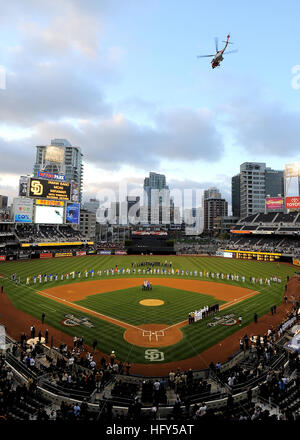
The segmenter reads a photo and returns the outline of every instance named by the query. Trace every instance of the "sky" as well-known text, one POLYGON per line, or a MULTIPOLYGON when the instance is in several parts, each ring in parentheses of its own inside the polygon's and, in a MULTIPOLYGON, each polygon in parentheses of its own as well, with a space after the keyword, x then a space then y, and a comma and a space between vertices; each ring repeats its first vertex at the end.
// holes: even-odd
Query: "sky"
POLYGON ((273 169, 283 169, 285 164, 299 161, 300 116, 299 111, 300 87, 300 56, 297 31, 300 6, 298 0, 263 2, 255 0, 239 2, 233 0, 208 2, 196 0, 38 0, 11 0, 1 5, 0 28, 0 195, 17 196, 19 175, 33 172, 36 145, 48 145, 53 138, 67 138, 72 145, 80 146, 84 156, 84 200, 94 197, 104 188, 115 188, 124 183, 140 186, 150 171, 165 174, 170 188, 187 189, 204 189, 216 185, 231 205, 231 177, 239 172, 239 165, 246 161, 264 162, 273 169), (224 57, 221 67, 213 70, 209 58, 196 58, 201 54, 213 54, 215 50, 214 38, 219 37, 219 48, 229 32, 237 52, 224 57))

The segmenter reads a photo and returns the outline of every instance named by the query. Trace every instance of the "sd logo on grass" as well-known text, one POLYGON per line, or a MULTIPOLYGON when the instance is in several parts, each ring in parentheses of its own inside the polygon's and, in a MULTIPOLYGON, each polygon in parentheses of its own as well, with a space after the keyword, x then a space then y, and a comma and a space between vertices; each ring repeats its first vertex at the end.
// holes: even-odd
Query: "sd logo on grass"
POLYGON ((164 359, 164 353, 160 351, 157 349, 147 349, 145 352, 145 359, 151 361, 151 362, 156 361, 163 361, 164 359))

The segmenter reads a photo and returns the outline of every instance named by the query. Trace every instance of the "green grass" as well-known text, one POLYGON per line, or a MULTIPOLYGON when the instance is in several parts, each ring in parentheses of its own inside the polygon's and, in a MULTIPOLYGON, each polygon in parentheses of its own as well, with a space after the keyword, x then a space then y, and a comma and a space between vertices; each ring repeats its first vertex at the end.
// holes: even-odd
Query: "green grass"
POLYGON ((154 285, 152 291, 142 291, 140 286, 126 289, 89 296, 83 300, 77 301, 76 303, 100 313, 134 325, 138 325, 150 323, 174 324, 187 319, 188 313, 194 310, 199 309, 206 305, 211 305, 217 303, 222 304, 224 301, 218 301, 213 296, 156 285, 154 285), (144 299, 150 299, 159 299, 165 302, 163 305, 152 307, 141 305, 139 302, 144 299))
MULTIPOLYGON (((213 257, 147 256, 90 256, 86 257, 63 258, 46 260, 36 260, 0 263, 0 274, 8 277, 15 272, 21 276, 21 282, 25 282, 27 276, 32 276, 41 273, 62 273, 93 268, 95 272, 99 269, 114 268, 116 264, 121 268, 131 267, 131 261, 172 261, 174 269, 195 270, 204 270, 245 275, 247 282, 241 283, 214 279, 215 282, 237 285, 254 290, 259 290, 259 294, 227 309, 220 314, 234 313, 243 317, 243 327, 252 322, 254 312, 261 316, 269 311, 272 305, 281 303, 287 275, 292 276, 295 270, 291 265, 252 261, 234 260, 213 257), (282 276, 282 284, 274 284, 270 287, 249 284, 249 276, 257 276, 268 277, 272 275, 282 276)), ((87 297, 78 303, 104 314, 135 325, 146 323, 161 323, 169 325, 184 320, 188 312, 205 304, 211 304, 217 301, 210 296, 159 286, 154 285, 154 289, 149 292, 142 292, 139 287, 87 297), (146 297, 165 300, 165 305, 156 307, 139 306, 138 301, 146 297)), ((0 284, 4 283, 8 296, 16 307, 39 319, 43 310, 46 314, 46 322, 65 334, 82 336, 90 346, 95 338, 99 341, 99 350, 109 354, 112 349, 116 350, 118 359, 127 360, 133 363, 147 363, 145 356, 145 349, 127 343, 123 338, 124 329, 115 325, 92 316, 91 320, 96 327, 90 329, 83 327, 67 327, 60 324, 66 313, 83 314, 69 307, 36 294, 35 290, 78 282, 78 279, 61 281, 27 286, 23 284, 16 286, 7 280, 1 280, 0 284)), ((166 362, 188 358, 197 355, 236 331, 239 327, 207 327, 209 318, 183 328, 183 339, 175 345, 162 348, 166 362)), ((143 274, 129 275, 119 275, 120 278, 137 276, 143 278, 143 274)), ((171 279, 172 275, 152 275, 151 280, 161 276, 171 279)), ((195 277, 177 276, 172 277, 199 279, 195 277)), ((81 279, 83 290, 85 278, 81 279)), ((102 275, 103 279, 110 278, 102 275)), ((95 280, 100 278, 95 276, 95 280)))

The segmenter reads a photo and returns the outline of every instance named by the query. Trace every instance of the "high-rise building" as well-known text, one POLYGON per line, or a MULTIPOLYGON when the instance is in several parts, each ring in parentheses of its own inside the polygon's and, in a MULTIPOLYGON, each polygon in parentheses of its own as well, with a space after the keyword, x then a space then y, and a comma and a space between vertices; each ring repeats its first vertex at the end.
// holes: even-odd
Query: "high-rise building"
POLYGON ((232 177, 232 215, 235 217, 240 217, 240 174, 237 175, 232 177))
POLYGON ((88 211, 96 213, 98 208, 99 208, 100 204, 99 200, 95 199, 96 198, 91 198, 91 199, 83 204, 83 209, 84 209, 88 211))
POLYGON ((246 162, 240 165, 240 201, 241 211, 240 213, 242 218, 260 212, 264 212, 265 208, 265 203, 266 191, 265 180, 266 164, 264 163, 246 162))
POLYGON ((284 197, 284 180, 283 171, 277 170, 273 170, 264 163, 252 162, 246 162, 240 165, 240 173, 232 178, 232 205, 233 215, 243 218, 253 214, 265 212, 265 200, 267 196, 276 197, 280 194, 284 197), (239 201, 240 211, 238 214, 238 202, 239 201))
POLYGON ((4 209, 7 208, 8 204, 8 197, 6 196, 0 195, 0 209, 4 209))
POLYGON ((83 171, 83 166, 82 159, 83 155, 80 148, 76 146, 72 146, 68 140, 64 139, 51 139, 51 146, 60 148, 63 153, 61 161, 51 160, 51 157, 47 157, 47 153, 49 149, 48 146, 36 146, 36 160, 33 171, 34 177, 38 177, 38 173, 42 171, 50 173, 64 173, 66 182, 71 182, 73 181, 77 188, 79 196, 78 200, 81 205, 82 199, 83 171))
POLYGON ((144 178, 144 193, 148 200, 144 201, 144 207, 141 212, 148 211, 148 222, 151 224, 159 224, 169 222, 170 224, 170 208, 171 204, 170 197, 170 192, 169 188, 166 184, 166 176, 161 174, 150 172, 148 177, 144 178))
POLYGON ((267 167, 265 175, 266 179, 265 188, 266 186, 266 196, 275 197, 279 195, 283 196, 284 194, 284 172, 279 170, 271 170, 273 169, 267 167))
POLYGON ((80 213, 80 221, 79 228, 82 234, 87 238, 95 238, 96 234, 96 213, 92 212, 82 209, 81 208, 80 213))
POLYGON ((212 198, 208 198, 204 199, 204 231, 208 232, 212 232, 214 228, 214 221, 216 217, 221 217, 228 216, 228 203, 224 198, 218 197, 210 197, 212 198))
POLYGON ((218 188, 214 187, 211 187, 206 190, 204 190, 203 197, 204 200, 210 198, 221 198, 221 194, 218 188))

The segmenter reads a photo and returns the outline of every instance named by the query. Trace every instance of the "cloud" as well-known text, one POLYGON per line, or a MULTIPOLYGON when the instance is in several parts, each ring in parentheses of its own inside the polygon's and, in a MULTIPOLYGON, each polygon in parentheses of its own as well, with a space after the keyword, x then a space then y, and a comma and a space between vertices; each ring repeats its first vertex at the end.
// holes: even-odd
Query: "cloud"
POLYGON ((249 98, 235 101, 226 106, 227 124, 230 128, 234 137, 236 144, 244 148, 248 153, 252 153, 257 156, 275 156, 279 157, 293 155, 299 152, 300 122, 300 113, 286 109, 281 103, 277 102, 263 101, 259 99, 249 98))

